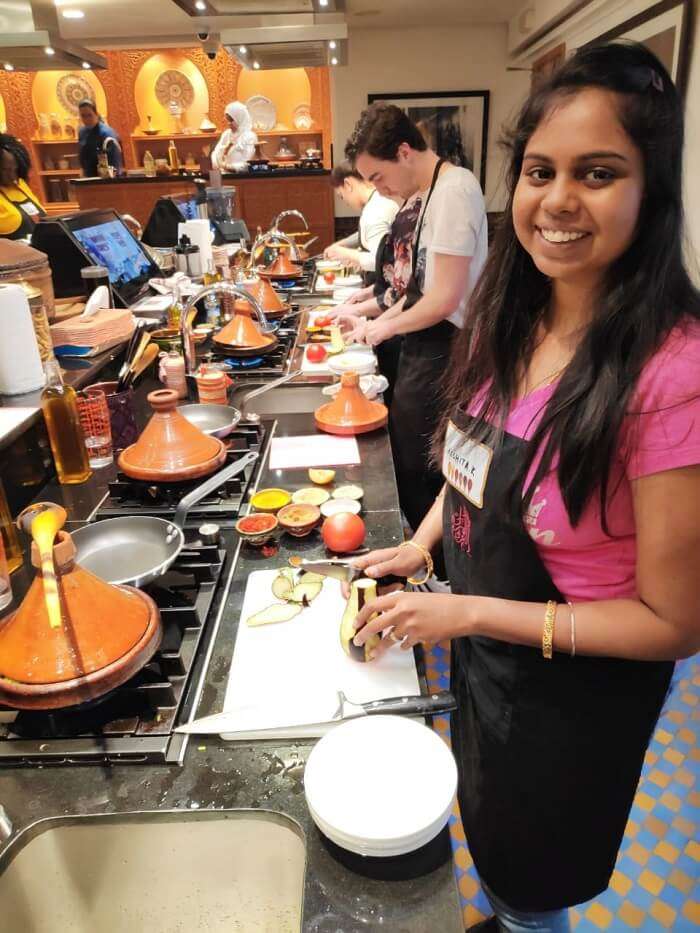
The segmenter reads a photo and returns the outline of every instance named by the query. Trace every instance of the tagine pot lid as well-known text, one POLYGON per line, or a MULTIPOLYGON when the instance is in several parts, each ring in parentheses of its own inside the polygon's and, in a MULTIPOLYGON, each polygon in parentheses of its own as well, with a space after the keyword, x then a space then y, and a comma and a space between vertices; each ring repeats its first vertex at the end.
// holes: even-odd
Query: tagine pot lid
POLYGON ((340 391, 332 402, 320 406, 314 413, 316 426, 325 432, 338 435, 352 435, 370 432, 386 425, 388 420, 388 408, 383 404, 367 399, 359 385, 359 376, 355 371, 342 374, 340 391))
POLYGON ((61 626, 51 628, 46 608, 40 556, 36 543, 32 547, 32 563, 37 573, 20 607, 0 623, 0 702, 22 709, 56 709, 95 699, 125 682, 148 662, 160 644, 162 633, 159 611, 150 596, 134 588, 108 584, 75 563, 76 548, 69 534, 59 530, 53 549, 54 564, 61 608, 61 626))
POLYGON ((292 262, 288 256, 286 251, 280 251, 271 265, 262 270, 262 274, 275 277, 286 278, 298 277, 301 273, 299 266, 292 262))
POLYGON ((229 323, 213 337, 214 342, 228 346, 250 349, 265 349, 276 343, 278 339, 272 334, 263 334, 255 321, 245 313, 236 313, 229 323))
MULTIPOLYGON (((266 314, 272 314, 286 310, 286 306, 270 283, 267 279, 258 278, 242 283, 243 289, 251 295, 258 303, 266 314)), ((239 298, 234 303, 235 311, 242 313, 249 317, 253 318, 253 310, 251 304, 239 298)))
POLYGON ((136 479, 156 481, 176 481, 192 479, 208 475, 224 462, 227 450, 221 440, 207 435, 189 421, 177 410, 178 396, 174 390, 162 389, 149 393, 147 399, 153 410, 153 415, 137 441, 128 447, 119 455, 118 466, 126 475, 136 479))

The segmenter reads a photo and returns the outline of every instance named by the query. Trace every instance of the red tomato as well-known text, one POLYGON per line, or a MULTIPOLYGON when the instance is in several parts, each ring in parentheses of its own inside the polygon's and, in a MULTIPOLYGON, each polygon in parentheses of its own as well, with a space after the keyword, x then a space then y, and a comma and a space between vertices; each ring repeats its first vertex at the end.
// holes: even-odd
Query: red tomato
POLYGON ((334 271, 328 271, 323 274, 324 281, 328 284, 332 284, 335 280, 336 274, 334 271))
POLYGON ((322 538, 327 548, 333 552, 344 553, 355 550, 364 544, 366 530, 364 521, 357 515, 350 513, 338 513, 327 518, 322 525, 322 538))
POLYGON ((314 326, 323 327, 321 328, 331 325, 332 321, 331 317, 325 316, 317 317, 314 321, 314 326))
POLYGON ((307 358, 310 362, 319 363, 324 361, 328 354, 325 348, 322 344, 316 344, 308 347, 306 351, 307 358))

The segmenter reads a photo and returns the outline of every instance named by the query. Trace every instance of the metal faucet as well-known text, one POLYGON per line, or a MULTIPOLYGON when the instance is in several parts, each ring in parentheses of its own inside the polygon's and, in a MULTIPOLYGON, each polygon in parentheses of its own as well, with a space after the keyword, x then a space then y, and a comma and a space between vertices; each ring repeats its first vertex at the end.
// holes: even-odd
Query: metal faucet
POLYGON ((193 375, 196 368, 196 363, 192 330, 191 326, 196 303, 203 298, 213 294, 231 295, 246 300, 251 306, 257 318, 261 331, 267 334, 274 332, 275 328, 267 319, 261 306, 255 298, 241 287, 229 282, 218 282, 204 287, 191 296, 181 315, 180 330, 187 375, 193 375))
POLYGON ((13 835, 13 825, 5 809, 1 803, 0 806, 0 844, 5 842, 13 835))
POLYGON ((261 246, 271 245, 273 246, 278 245, 275 241, 281 241, 289 246, 290 250, 290 257, 292 261, 300 261, 300 255, 297 245, 289 236, 278 230, 272 229, 264 233, 259 234, 256 238, 252 247, 250 257, 249 269, 254 270, 256 263, 256 253, 261 246))
POLYGON ((288 216, 295 216, 302 220, 305 230, 308 231, 309 227, 305 217, 301 212, 295 209, 289 209, 281 212, 273 219, 270 232, 275 232, 273 233, 281 232, 279 226, 281 220, 288 216))

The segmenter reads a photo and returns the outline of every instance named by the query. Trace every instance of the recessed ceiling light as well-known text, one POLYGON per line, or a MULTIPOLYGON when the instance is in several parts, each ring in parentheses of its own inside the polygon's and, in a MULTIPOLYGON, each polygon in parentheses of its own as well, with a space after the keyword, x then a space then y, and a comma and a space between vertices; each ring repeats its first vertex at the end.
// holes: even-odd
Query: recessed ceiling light
POLYGON ((328 5, 328 0, 319 0, 319 5, 322 7, 324 7, 328 5))
POLYGON ((246 46, 242 45, 239 48, 239 52, 244 55, 247 53, 247 49, 246 46))
POLYGON ((337 45, 335 41, 333 40, 332 39, 329 43, 329 48, 332 50, 336 49, 337 45))
POLYGON ((336 57, 332 57, 331 60, 331 64, 334 66, 338 64, 338 60, 336 57))
POLYGON ((62 16, 67 19, 72 19, 76 20, 84 18, 84 11, 77 9, 66 9, 62 11, 62 16))
POLYGON ((52 47, 48 46, 44 49, 46 55, 51 56, 55 55, 55 51, 52 47))
POLYGON ((196 0, 195 6, 197 10, 202 11, 206 10, 206 3, 202 0, 196 0))
POLYGON ((11 63, 7 62, 4 65, 4 70, 8 71, 9 72, 14 71, 14 67, 11 63))
POLYGON ((83 61, 82 64, 82 68, 87 70, 91 69, 91 65, 89 62, 85 61, 83 61))
POLYGON ((256 60, 253 64, 254 69, 260 69, 260 63, 257 61, 256 60))

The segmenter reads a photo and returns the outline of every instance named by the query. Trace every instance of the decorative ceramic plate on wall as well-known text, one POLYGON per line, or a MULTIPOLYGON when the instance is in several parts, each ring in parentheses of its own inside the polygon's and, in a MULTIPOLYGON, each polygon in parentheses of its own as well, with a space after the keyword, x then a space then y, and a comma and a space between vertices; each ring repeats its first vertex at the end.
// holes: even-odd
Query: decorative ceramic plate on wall
POLYGON ((185 110, 189 108, 194 102, 194 89, 189 79, 181 71, 171 69, 161 73, 155 82, 155 91, 157 99, 161 105, 167 108, 171 103, 175 103, 185 110))
POLYGON ((94 92, 90 84, 85 78, 80 75, 73 75, 71 74, 62 76, 57 82, 56 91, 58 99, 66 111, 76 116, 78 115, 78 106, 81 100, 87 99, 94 101, 95 97, 94 92))
POLYGON ((303 103, 296 106, 293 112, 293 121, 294 127, 298 130, 310 130, 314 123, 309 104, 303 103))
POLYGON ((252 119, 253 129, 263 131, 270 131, 275 127, 277 118, 276 109, 272 101, 266 97, 261 95, 253 95, 244 103, 248 109, 252 119))

